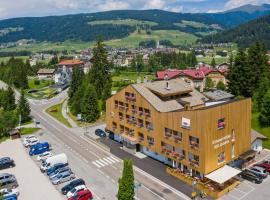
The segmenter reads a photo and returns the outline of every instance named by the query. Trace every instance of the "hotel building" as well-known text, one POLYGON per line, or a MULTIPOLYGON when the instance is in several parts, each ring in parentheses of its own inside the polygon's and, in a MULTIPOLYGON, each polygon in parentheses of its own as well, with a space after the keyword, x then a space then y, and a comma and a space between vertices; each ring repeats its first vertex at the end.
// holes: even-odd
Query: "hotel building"
MULTIPOLYGON (((125 88, 107 100, 106 127, 110 133, 110 137, 115 140, 123 143, 123 147, 132 152, 141 152, 174 168, 184 171, 189 171, 192 176, 196 176, 202 178, 214 172, 235 160, 241 155, 249 151, 251 146, 251 99, 246 99, 236 100, 233 96, 225 92, 217 91, 202 93, 193 88, 187 83, 180 79, 172 79, 134 84, 125 88)), ((223 182, 228 180, 232 177, 225 177, 223 182)), ((222 173, 229 172, 223 169, 222 173)))

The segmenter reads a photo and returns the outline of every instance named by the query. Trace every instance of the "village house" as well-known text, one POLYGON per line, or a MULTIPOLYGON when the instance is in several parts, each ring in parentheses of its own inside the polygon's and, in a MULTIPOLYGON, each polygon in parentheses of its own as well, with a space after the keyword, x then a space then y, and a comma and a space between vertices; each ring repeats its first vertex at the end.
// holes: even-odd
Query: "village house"
POLYGON ((202 92, 204 91, 206 80, 207 77, 211 79, 215 87, 220 81, 222 82, 226 85, 227 84, 226 79, 224 74, 225 72, 226 71, 217 69, 207 66, 199 66, 198 68, 192 69, 179 70, 177 69, 169 69, 162 71, 158 71, 156 74, 156 78, 159 80, 163 80, 166 76, 170 79, 179 78, 190 84, 192 88, 195 88, 202 92))
POLYGON ((55 69, 51 69, 43 68, 41 69, 39 69, 39 71, 37 73, 39 80, 45 80, 49 79, 54 80, 55 76, 55 69))

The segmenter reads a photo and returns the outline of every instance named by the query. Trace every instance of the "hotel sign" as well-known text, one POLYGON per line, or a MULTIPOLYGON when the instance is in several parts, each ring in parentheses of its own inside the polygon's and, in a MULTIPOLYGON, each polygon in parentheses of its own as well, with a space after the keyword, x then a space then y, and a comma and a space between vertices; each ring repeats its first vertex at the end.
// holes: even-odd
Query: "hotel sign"
POLYGON ((229 143, 230 143, 230 141, 231 135, 226 135, 225 137, 212 141, 213 146, 214 144, 214 149, 220 148, 221 147, 229 143))

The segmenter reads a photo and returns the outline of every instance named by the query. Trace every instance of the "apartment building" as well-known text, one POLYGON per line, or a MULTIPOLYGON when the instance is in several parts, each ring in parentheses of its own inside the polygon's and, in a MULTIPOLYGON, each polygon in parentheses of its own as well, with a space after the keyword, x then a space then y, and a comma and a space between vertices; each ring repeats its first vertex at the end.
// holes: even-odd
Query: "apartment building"
POLYGON ((152 82, 147 82, 130 85, 108 99, 106 103, 107 108, 106 119, 107 129, 110 133, 111 138, 123 143, 124 148, 126 148, 130 151, 141 152, 168 165, 183 171, 189 171, 194 176, 202 177, 215 171, 230 163, 241 155, 249 151, 251 146, 251 99, 235 100, 233 96, 223 92, 216 92, 204 94, 199 92, 184 81, 180 79, 173 79, 171 80, 163 80, 152 82))

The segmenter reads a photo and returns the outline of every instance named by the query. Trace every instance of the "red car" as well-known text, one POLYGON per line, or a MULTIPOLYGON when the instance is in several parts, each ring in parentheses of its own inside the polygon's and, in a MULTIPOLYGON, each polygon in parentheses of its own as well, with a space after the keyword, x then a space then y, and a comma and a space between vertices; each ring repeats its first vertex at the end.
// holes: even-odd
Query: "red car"
POLYGON ((265 164, 269 166, 270 169, 270 161, 264 161, 263 164, 265 164))
POLYGON ((67 199, 69 200, 92 200, 93 198, 93 196, 91 192, 89 191, 91 190, 86 189, 88 190, 84 190, 77 193, 77 194, 70 198, 67 199))
POLYGON ((263 168, 269 173, 270 173, 270 165, 266 163, 262 163, 257 165, 255 165, 263 168))

